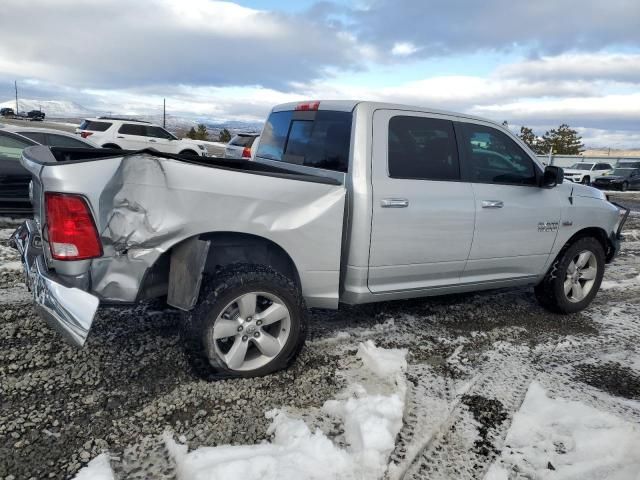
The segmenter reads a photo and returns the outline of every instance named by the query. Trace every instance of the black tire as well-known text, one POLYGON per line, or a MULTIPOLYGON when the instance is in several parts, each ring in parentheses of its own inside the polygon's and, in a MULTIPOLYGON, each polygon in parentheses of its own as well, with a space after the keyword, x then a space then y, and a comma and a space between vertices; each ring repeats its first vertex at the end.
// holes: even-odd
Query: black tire
POLYGON ((101 147, 107 149, 121 150, 121 147, 116 144, 113 144, 109 143, 104 145, 101 147))
POLYGON ((626 181, 622 183, 621 187, 621 191, 624 192, 628 190, 628 185, 629 187, 628 181, 627 183, 626 181))
POLYGON ((307 317, 303 299, 299 290, 293 281, 269 267, 261 265, 236 264, 224 268, 204 281, 197 306, 186 315, 185 330, 190 349, 199 348, 202 355, 206 356, 211 367, 223 377, 256 377, 263 376, 288 367, 298 355, 305 342, 307 330, 307 317), (225 308, 239 296, 250 292, 265 292, 276 296, 283 301, 289 312, 290 323, 288 336, 279 353, 265 365, 252 370, 236 370, 229 368, 222 358, 218 355, 214 340, 211 334, 215 321, 225 308))
POLYGON ((197 157, 199 156, 198 153, 192 150, 185 150, 180 152, 180 155, 192 157, 197 157))
POLYGON ((590 185, 590 178, 589 176, 585 176, 584 178, 583 176, 583 179, 581 183, 585 185, 590 185))
POLYGON ((546 309, 556 313, 565 314, 576 313, 586 308, 591 302, 599 290, 604 273, 605 263, 605 253, 601 243, 593 237, 582 237, 563 248, 542 281, 534 289, 537 300, 546 309), (591 252, 595 257, 597 265, 597 270, 594 282, 588 294, 580 301, 570 301, 564 290, 564 284, 569 266, 575 257, 585 250, 591 252))

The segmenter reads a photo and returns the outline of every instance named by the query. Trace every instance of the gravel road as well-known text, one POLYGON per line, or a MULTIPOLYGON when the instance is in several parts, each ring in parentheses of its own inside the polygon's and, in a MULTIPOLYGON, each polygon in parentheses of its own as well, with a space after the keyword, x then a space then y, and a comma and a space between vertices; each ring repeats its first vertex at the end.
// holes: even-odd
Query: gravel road
POLYGON ((176 474, 160 436, 166 429, 191 447, 256 443, 268 438, 265 411, 283 406, 303 417, 342 390, 345 380, 335 375, 346 357, 354 356, 358 342, 371 338, 378 346, 409 348, 407 377, 411 385, 404 423, 392 455, 388 478, 481 478, 502 449, 506 431, 533 378, 554 394, 579 400, 640 424, 640 207, 640 193, 614 195, 616 201, 633 207, 621 255, 608 267, 602 289, 589 311, 565 317, 551 315, 538 306, 530 289, 503 290, 345 308, 337 312, 313 311, 309 344, 290 370, 259 379, 216 380, 184 350, 179 338, 180 316, 152 303, 133 308, 101 309, 84 350, 69 347, 36 316, 24 287, 17 258, 6 242, 14 224, 0 219, 0 479, 70 478, 100 452, 108 451, 117 478, 174 479, 176 474), (469 444, 468 431, 475 432, 469 444))

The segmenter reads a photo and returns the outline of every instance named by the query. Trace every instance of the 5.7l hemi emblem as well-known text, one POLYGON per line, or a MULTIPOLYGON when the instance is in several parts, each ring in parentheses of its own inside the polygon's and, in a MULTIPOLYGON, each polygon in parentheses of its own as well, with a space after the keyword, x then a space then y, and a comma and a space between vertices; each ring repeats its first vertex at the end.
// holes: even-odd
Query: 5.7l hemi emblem
POLYGON ((558 226, 559 226, 558 222, 539 222, 538 225, 538 232, 553 232, 558 230, 558 226))

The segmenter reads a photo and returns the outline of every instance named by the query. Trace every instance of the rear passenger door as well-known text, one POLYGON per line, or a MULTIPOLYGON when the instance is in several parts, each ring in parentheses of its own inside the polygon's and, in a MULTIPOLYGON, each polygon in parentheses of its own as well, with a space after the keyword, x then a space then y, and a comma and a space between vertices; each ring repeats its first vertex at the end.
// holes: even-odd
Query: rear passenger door
POLYGON ((560 188, 545 189, 538 186, 538 179, 542 173, 527 153, 507 134, 489 125, 456 122, 456 133, 459 143, 463 178, 472 184, 475 200, 475 229, 472 247, 462 279, 466 283, 498 281, 536 276, 542 272, 554 243, 560 223, 562 206, 569 201, 561 197, 560 188))
POLYGON ((116 143, 124 149, 133 150, 138 150, 151 147, 152 146, 148 143, 146 135, 146 125, 142 124, 123 123, 119 128, 116 134, 116 143))
POLYGON ((372 171, 373 205, 368 284, 372 293, 380 292, 426 289, 459 283, 471 246, 474 224, 474 199, 471 185, 461 180, 461 176, 453 123, 448 117, 395 110, 379 110, 374 113, 373 122, 372 171))

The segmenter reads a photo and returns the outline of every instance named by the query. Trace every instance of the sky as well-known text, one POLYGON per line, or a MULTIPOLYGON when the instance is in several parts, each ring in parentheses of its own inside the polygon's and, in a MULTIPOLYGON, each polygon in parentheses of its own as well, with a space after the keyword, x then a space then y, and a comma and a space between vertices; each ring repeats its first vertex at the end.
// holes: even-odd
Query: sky
POLYGON ((501 122, 505 120, 515 129, 524 124, 540 134, 565 122, 580 131, 587 145, 617 148, 640 147, 640 0, 352 0, 300 0, 296 1, 238 0, 234 2, 197 0, 2 0, 0 55, 0 102, 13 98, 13 82, 17 79, 23 98, 74 102, 92 110, 125 114, 159 114, 165 97, 170 114, 216 120, 263 121, 273 104, 308 99, 362 99, 411 104, 480 115, 501 122))

